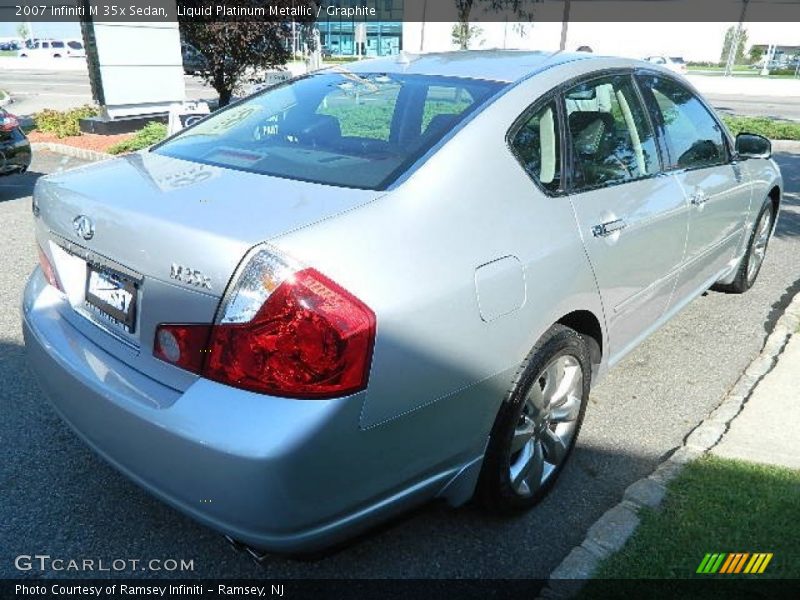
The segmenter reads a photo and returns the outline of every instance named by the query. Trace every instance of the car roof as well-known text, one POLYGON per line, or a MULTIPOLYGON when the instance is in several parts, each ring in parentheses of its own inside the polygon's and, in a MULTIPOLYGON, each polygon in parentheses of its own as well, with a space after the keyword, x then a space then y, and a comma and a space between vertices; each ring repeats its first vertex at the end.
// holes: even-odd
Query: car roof
POLYGON ((586 61, 601 58, 589 53, 501 50, 469 50, 437 53, 414 54, 403 52, 395 57, 361 61, 344 65, 343 68, 355 73, 396 73, 474 78, 511 83, 517 82, 537 72, 559 64, 576 61, 586 61))

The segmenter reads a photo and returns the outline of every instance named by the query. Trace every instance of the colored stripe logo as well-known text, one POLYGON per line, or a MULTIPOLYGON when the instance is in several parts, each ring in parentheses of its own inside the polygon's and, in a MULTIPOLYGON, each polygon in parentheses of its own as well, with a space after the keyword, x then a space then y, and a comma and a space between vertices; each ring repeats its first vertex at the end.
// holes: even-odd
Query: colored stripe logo
POLYGON ((707 553, 696 570, 697 574, 763 574, 767 566, 773 557, 773 553, 707 553))

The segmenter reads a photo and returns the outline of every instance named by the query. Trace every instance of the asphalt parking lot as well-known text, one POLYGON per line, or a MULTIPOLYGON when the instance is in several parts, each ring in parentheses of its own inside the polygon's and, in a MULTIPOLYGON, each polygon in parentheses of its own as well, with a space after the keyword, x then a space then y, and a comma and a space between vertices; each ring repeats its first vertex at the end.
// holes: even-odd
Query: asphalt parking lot
MULTIPOLYGON (((37 261, 30 216, 30 195, 37 176, 82 163, 53 154, 37 153, 29 175, 0 180, 0 443, 4 451, 0 473, 0 577, 31 576, 98 576, 98 572, 17 572, 13 558, 21 554, 45 554, 66 559, 193 559, 194 572, 171 574, 195 577, 334 578, 416 577, 545 578, 604 511, 619 501, 626 486, 650 472, 718 402, 759 350, 778 315, 795 292, 800 291, 800 154, 779 153, 775 156, 783 169, 787 192, 779 226, 757 285, 743 297, 710 292, 690 305, 683 313, 632 353, 593 393, 577 449, 553 493, 528 514, 506 519, 487 517, 471 505, 455 510, 431 503, 387 526, 372 532, 332 556, 308 563, 275 557, 258 566, 230 549, 218 535, 158 502, 96 457, 55 415, 28 370, 21 334, 19 303, 25 280, 37 261)), ((168 573, 137 570, 129 575, 158 577, 168 573)))

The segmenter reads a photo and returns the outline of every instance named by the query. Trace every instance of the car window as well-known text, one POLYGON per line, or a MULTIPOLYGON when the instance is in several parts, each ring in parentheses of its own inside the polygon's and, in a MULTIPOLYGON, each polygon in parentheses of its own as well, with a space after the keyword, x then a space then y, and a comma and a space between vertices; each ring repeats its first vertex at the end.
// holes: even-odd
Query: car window
POLYGON ((643 77, 645 96, 662 121, 670 158, 668 168, 700 168, 726 163, 728 158, 722 129, 700 100, 686 88, 670 78, 655 76, 643 77))
POLYGON ((64 43, 62 42, 56 41, 51 43, 52 48, 64 48, 64 43))
POLYGON ((76 50, 80 50, 83 48, 82 43, 75 41, 69 41, 71 42, 67 42, 67 45, 72 49, 76 50))
POLYGON ((506 85, 500 82, 410 74, 357 73, 341 70, 323 72, 293 80, 287 84, 270 88, 211 116, 158 146, 154 152, 196 162, 299 180, 366 189, 383 189, 403 173, 463 119, 506 85), (426 127, 420 129, 428 97, 434 98, 432 106, 448 106, 438 114, 432 114, 426 127))
POLYGON ((453 121, 473 104, 474 100, 468 90, 459 86, 441 86, 433 85, 428 87, 424 106, 421 130, 423 134, 432 127, 436 127, 437 123, 442 124, 453 121))
POLYGON ((363 86, 358 82, 345 82, 337 86, 332 87, 330 92, 323 97, 315 113, 336 118, 342 136, 384 141, 388 142, 390 135, 390 129, 401 85, 387 77, 387 81, 376 82, 374 90, 363 86))
POLYGON ((652 175, 659 171, 659 161, 655 139, 651 126, 637 95, 631 77, 626 74, 595 79, 578 85, 565 93, 564 98, 573 160, 574 188, 585 189, 633 180, 652 175))
POLYGON ((511 141, 511 146, 517 158, 528 173, 535 180, 546 190, 553 191, 559 189, 561 180, 560 149, 560 135, 555 102, 551 101, 540 108, 536 109, 532 116, 528 119, 524 123, 514 135, 511 141))

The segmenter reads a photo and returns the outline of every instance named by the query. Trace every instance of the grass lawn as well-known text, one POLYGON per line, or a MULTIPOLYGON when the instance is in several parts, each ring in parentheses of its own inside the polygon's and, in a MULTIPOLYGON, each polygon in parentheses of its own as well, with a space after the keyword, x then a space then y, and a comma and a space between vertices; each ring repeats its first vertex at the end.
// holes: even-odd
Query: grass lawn
POLYGON ((17 51, 7 51, 3 50, 5 51, 0 51, 0 57, 12 57, 17 56, 17 51))
POLYGON ((745 132, 759 134, 774 140, 800 140, 800 122, 787 121, 783 121, 762 117, 755 117, 723 115, 722 118, 731 132, 734 136, 741 132, 745 132))
MULTIPOLYGON (((791 470, 711 457, 706 457, 688 465, 679 477, 669 485, 667 497, 660 510, 643 510, 641 525, 622 551, 604 562, 596 575, 596 579, 698 578, 708 579, 731 578, 800 578, 800 520, 797 515, 800 504, 800 472, 791 470), (719 552, 775 553, 764 574, 704 575, 695 572, 706 554, 719 552)), ((591 595, 591 582, 585 592, 591 595)))

